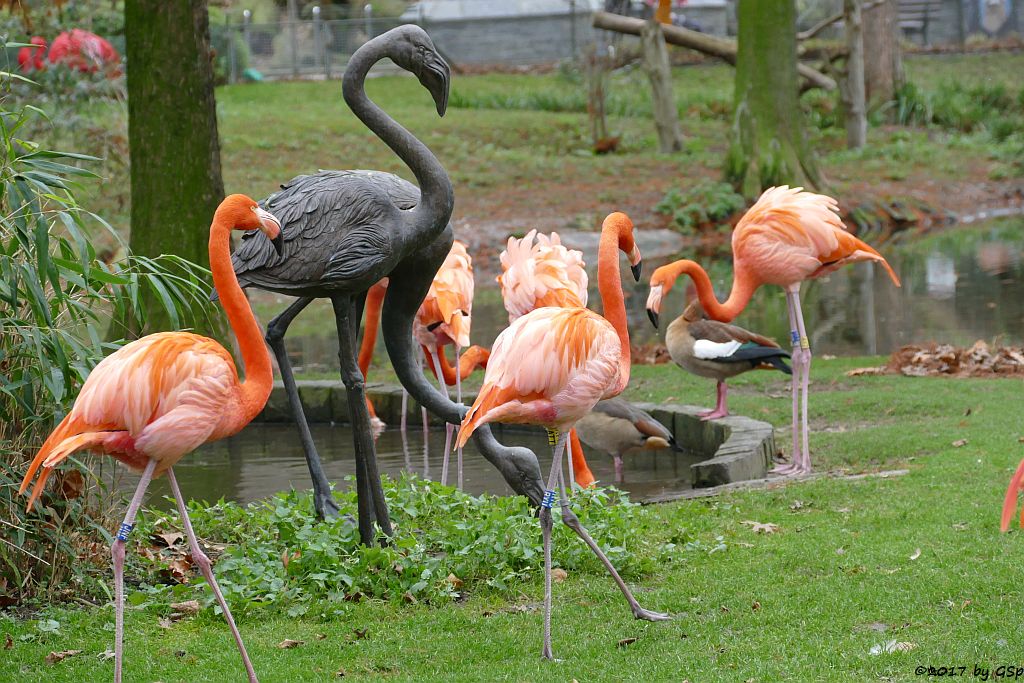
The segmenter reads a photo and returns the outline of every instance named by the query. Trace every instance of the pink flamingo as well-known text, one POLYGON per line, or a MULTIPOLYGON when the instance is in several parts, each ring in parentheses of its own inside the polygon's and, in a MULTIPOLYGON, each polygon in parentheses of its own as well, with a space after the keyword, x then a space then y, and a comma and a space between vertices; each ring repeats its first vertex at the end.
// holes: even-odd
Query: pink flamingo
MULTIPOLYGON (((1005 495, 1001 519, 1001 531, 1006 532, 1014 515, 1018 498, 1018 492, 1024 489, 1024 460, 1022 460, 1010 481, 1008 488, 1005 495)), ((1021 510, 1020 525, 1024 529, 1024 509, 1021 510)))
POLYGON ((29 40, 34 47, 22 47, 18 54, 19 65, 23 71, 45 70, 44 54, 51 64, 65 64, 70 68, 84 73, 97 71, 110 65, 117 65, 120 61, 120 55, 110 42, 92 32, 77 28, 67 32, 62 32, 54 39, 47 54, 47 41, 36 35, 29 40))
POLYGON ((792 341, 793 459, 791 465, 775 470, 783 474, 803 474, 811 471, 808 443, 807 404, 811 353, 800 305, 799 293, 801 282, 828 274, 849 263, 864 261, 879 262, 897 286, 901 286, 898 277, 883 257, 874 249, 848 232, 839 216, 836 201, 831 197, 782 186, 767 189, 741 219, 732 234, 734 276, 731 293, 723 304, 717 300, 709 277, 700 265, 690 260, 681 260, 658 269, 652 276, 647 308, 652 321, 657 327, 661 302, 679 274, 687 274, 693 279, 702 308, 712 319, 728 323, 743 311, 755 291, 763 284, 778 285, 786 290, 792 341))
POLYGON ((263 231, 281 254, 283 242, 278 220, 246 195, 227 196, 216 211, 210 231, 209 252, 214 284, 241 350, 247 379, 240 381, 232 356, 216 341, 190 333, 168 332, 148 335, 126 345, 100 362, 88 377, 70 412, 49 436, 30 465, 19 490, 23 494, 40 470, 27 505, 32 508, 54 468, 75 452, 89 450, 109 455, 142 475, 111 549, 115 579, 116 634, 115 639, 115 682, 121 681, 123 633, 123 574, 126 542, 151 479, 165 473, 176 501, 189 542, 193 559, 213 590, 238 646, 250 681, 257 679, 233 617, 214 577, 210 561, 200 547, 172 468, 183 456, 206 443, 238 433, 264 408, 273 382, 271 361, 261 332, 232 269, 229 250, 231 229, 263 231))
MULTIPOLYGON (((423 347, 428 361, 431 365, 445 398, 449 396, 440 357, 444 352, 442 347, 454 343, 456 362, 459 362, 460 350, 469 346, 474 285, 472 261, 464 243, 456 240, 442 265, 435 276, 429 290, 416 315, 413 328, 415 338, 423 347)), ((454 426, 447 423, 445 446, 442 467, 441 484, 447 483, 449 456, 454 426)), ((459 489, 463 484, 462 446, 457 452, 457 479, 459 489)), ((455 373, 457 402, 462 403, 461 373, 455 373)))
MULTIPOLYGON (((561 244, 559 235, 553 231, 549 237, 532 229, 521 239, 509 237, 506 249, 499 255, 503 272, 497 279, 501 287, 503 303, 508 313, 510 324, 523 315, 541 307, 584 308, 588 298, 588 279, 582 254, 579 250, 570 250, 561 244)), ((580 487, 587 488, 594 485, 596 481, 586 461, 577 431, 574 427, 570 432, 567 446, 573 479, 580 487)))
POLYGON ((478 426, 491 422, 533 424, 546 427, 553 450, 553 459, 540 515, 544 549, 545 597, 543 657, 552 659, 550 624, 551 618, 551 555, 552 507, 559 496, 563 522, 582 538, 605 565, 629 603, 635 618, 654 621, 668 619, 667 615, 646 610, 639 605, 619 575, 567 505, 561 458, 569 430, 602 399, 618 396, 629 382, 631 357, 625 309, 616 250, 628 253, 634 276, 639 279, 641 256, 633 237, 633 224, 624 213, 613 213, 604 220, 600 243, 598 277, 605 318, 583 307, 562 308, 548 307, 536 309, 516 320, 498 336, 494 344, 481 391, 462 422, 457 443, 462 446, 478 426))

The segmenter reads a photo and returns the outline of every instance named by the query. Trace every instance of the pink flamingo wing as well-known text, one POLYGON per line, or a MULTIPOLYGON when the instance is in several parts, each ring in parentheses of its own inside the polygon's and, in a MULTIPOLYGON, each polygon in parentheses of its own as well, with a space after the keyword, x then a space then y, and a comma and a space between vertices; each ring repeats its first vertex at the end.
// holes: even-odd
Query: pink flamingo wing
POLYGON ((544 235, 532 230, 522 239, 509 238, 508 245, 501 255, 503 274, 498 278, 502 288, 503 301, 511 322, 534 309, 550 305, 566 307, 582 307, 586 306, 588 280, 581 252, 568 249, 561 244, 558 234, 544 235))

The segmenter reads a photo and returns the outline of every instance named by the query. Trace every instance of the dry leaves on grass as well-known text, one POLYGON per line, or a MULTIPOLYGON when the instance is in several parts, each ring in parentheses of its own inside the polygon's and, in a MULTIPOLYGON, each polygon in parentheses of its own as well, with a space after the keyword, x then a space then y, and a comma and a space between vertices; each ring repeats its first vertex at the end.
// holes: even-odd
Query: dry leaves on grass
POLYGON ((960 448, 968 444, 969 442, 967 439, 963 438, 954 441, 950 444, 955 448, 960 448))
POLYGON ((46 663, 52 665, 60 662, 67 658, 75 656, 81 653, 83 650, 64 650, 62 651, 53 651, 48 654, 45 659, 46 663))
POLYGON ((196 599, 182 602, 170 604, 170 609, 174 612, 178 612, 184 614, 197 614, 201 608, 199 603, 196 599))
POLYGON ((637 642, 637 637, 629 637, 619 640, 616 646, 622 648, 637 642))
POLYGON ((13 640, 11 634, 5 634, 5 638, 4 649, 9 650, 13 648, 13 640))
POLYGON ((306 641, 298 640, 286 639, 282 641, 276 646, 280 649, 292 649, 304 645, 306 641))
POLYGON ((748 525, 754 533, 763 534, 771 534, 776 533, 779 529, 779 525, 772 523, 763 523, 751 520, 746 520, 741 522, 741 524, 748 525))
POLYGON ((463 580, 454 575, 450 573, 446 578, 446 582, 456 589, 460 587, 464 584, 463 580))
POLYGON ((916 548, 914 552, 909 558, 912 562, 913 561, 917 560, 921 555, 921 551, 922 552, 920 548, 916 548))
POLYGON ((568 575, 565 569, 555 567, 551 572, 552 580, 558 583, 564 582, 567 578, 568 575))
POLYGON ((909 376, 944 375, 979 377, 985 377, 1024 374, 1024 350, 1020 347, 991 347, 984 341, 978 340, 969 348, 957 347, 947 344, 931 344, 923 346, 911 345, 903 347, 893 353, 887 366, 889 371, 909 376))

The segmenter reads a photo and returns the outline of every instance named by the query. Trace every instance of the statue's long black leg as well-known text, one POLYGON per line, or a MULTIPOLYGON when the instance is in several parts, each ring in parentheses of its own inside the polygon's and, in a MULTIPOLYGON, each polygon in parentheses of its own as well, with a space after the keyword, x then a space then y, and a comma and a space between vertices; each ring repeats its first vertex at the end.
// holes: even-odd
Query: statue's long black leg
POLYGON ((296 316, 314 300, 310 297, 300 297, 268 324, 265 339, 275 355, 280 370, 292 413, 298 430, 313 485, 315 510, 319 518, 337 517, 339 509, 332 496, 329 482, 325 474, 305 416, 290 363, 284 345, 284 336, 289 326, 296 316))
POLYGON ((374 542, 373 521, 377 522, 382 532, 389 538, 393 533, 377 467, 375 448, 365 394, 365 382, 357 363, 354 329, 352 319, 355 312, 355 302, 352 296, 338 295, 332 298, 339 340, 339 356, 342 380, 346 387, 349 411, 353 434, 357 475, 357 487, 360 537, 364 544, 369 545, 374 542))

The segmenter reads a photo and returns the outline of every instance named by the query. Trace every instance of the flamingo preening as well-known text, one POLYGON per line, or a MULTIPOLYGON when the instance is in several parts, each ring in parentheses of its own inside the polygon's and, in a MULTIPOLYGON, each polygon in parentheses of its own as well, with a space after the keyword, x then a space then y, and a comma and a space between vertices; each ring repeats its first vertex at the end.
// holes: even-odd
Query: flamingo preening
POLYGON ((830 197, 784 186, 767 189, 740 220, 732 234, 734 278, 730 295, 723 304, 717 300, 709 277, 700 265, 690 260, 681 260, 656 270, 651 279, 647 309, 653 323, 657 327, 661 302, 679 274, 687 274, 693 279, 702 308, 712 319, 730 323, 746 306, 760 285, 769 284, 783 287, 786 292, 792 341, 793 459, 791 465, 775 471, 786 474, 811 472, 811 465, 808 447, 807 398, 811 352, 800 305, 799 293, 801 282, 828 274, 849 263, 864 261, 878 262, 884 267, 896 286, 900 286, 899 278, 883 257, 874 249, 848 232, 839 216, 836 201, 830 197))
POLYGON ((100 362, 87 378, 70 412, 45 441, 22 480, 20 493, 25 493, 38 470, 39 474, 27 503, 30 509, 40 495, 52 470, 75 452, 89 450, 109 455, 142 475, 111 549, 115 579, 115 683, 121 681, 124 607, 123 584, 125 546, 150 479, 166 474, 187 534, 193 559, 212 589, 234 636, 250 681, 257 680, 240 635, 213 574, 211 563, 199 545, 172 468, 181 458, 203 444, 236 434, 264 408, 273 383, 271 361, 255 319, 230 265, 230 230, 261 231, 279 254, 282 248, 281 228, 277 219, 245 195, 230 195, 217 208, 210 231, 209 254, 214 284, 241 351, 246 379, 241 382, 231 355, 216 341, 190 333, 170 332, 148 335, 126 345, 100 362))
MULTIPOLYGON (((726 380, 753 369, 773 367, 791 376, 792 370, 784 361, 791 356, 772 340, 734 325, 706 319, 699 300, 690 303, 681 315, 668 326, 665 339, 669 355, 677 365, 695 375, 717 380, 715 409, 699 413, 702 420, 717 419, 728 415, 726 380)), ((659 277, 656 270, 651 280, 659 277)))
MULTIPOLYGON (((460 349, 469 346, 474 288, 472 260, 466 249, 465 244, 456 240, 441 267, 434 276, 431 286, 417 313, 413 329, 417 341, 423 348, 427 361, 432 368, 442 392, 448 398, 448 390, 440 358, 444 353, 443 346, 454 344, 456 363, 460 356, 460 349)), ((447 484, 449 457, 454 425, 446 422, 446 438, 442 465, 441 484, 447 484)), ((463 484, 462 449, 458 448, 457 457, 457 482, 460 489, 463 484)), ((457 402, 462 403, 461 373, 454 373, 457 390, 457 402)), ((403 406, 407 402, 403 395, 403 406)))
MULTIPOLYGON (((550 236, 531 230, 522 238, 509 237, 506 248, 499 256, 503 271, 497 278, 510 324, 520 317, 538 308, 550 306, 580 308, 585 307, 588 299, 588 279, 582 254, 579 250, 571 250, 562 245, 558 233, 552 232, 550 236)), ((568 443, 570 470, 575 483, 584 488, 594 485, 595 479, 587 464, 576 428, 570 430, 568 443)))
POLYGON ((489 422, 532 424, 546 427, 553 450, 553 460, 540 512, 544 551, 545 577, 544 634, 542 656, 553 660, 551 645, 551 554, 552 508, 559 497, 563 522, 579 535, 606 566, 628 601, 636 619, 665 620, 669 616, 642 608, 602 551, 569 508, 562 475, 561 458, 570 429, 602 399, 614 397, 623 391, 629 380, 631 358, 626 314, 620 280, 617 251, 628 254, 634 276, 639 280, 641 256, 633 237, 633 225, 624 213, 612 213, 603 222, 599 251, 598 280, 605 318, 583 307, 541 307, 517 319, 496 338, 478 397, 462 421, 456 445, 462 445, 477 428, 489 422))

